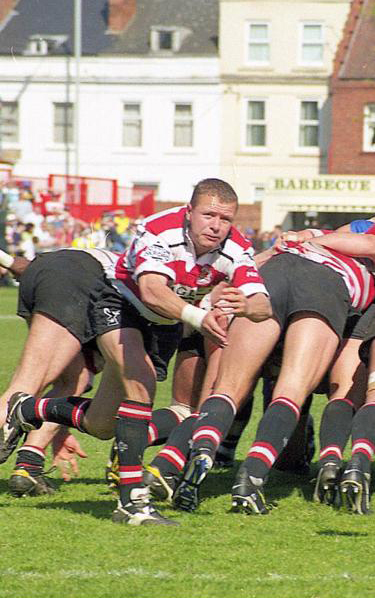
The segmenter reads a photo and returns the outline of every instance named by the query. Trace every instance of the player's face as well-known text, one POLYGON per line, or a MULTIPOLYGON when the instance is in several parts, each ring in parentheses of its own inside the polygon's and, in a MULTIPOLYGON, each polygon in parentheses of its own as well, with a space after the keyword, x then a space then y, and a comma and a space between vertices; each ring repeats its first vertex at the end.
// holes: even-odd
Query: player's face
POLYGON ((236 202, 228 203, 221 202, 219 197, 205 194, 200 196, 197 203, 194 207, 188 205, 188 218, 190 225, 189 232, 198 256, 218 247, 228 234, 235 216, 237 207, 236 202))

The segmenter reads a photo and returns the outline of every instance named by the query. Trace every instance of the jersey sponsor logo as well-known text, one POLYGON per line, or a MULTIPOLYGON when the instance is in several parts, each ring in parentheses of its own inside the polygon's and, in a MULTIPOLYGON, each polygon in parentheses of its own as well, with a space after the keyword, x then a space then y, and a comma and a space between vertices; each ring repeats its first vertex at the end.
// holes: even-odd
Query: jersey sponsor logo
POLYGON ((156 243, 146 249, 142 255, 142 257, 146 257, 156 261, 163 262, 168 262, 170 259, 170 254, 168 250, 160 244, 156 243))
POLYGON ((202 288, 192 287, 180 284, 172 285, 172 290, 180 297, 184 299, 187 303, 193 303, 202 299, 206 294, 210 292, 211 287, 206 287, 202 288))
POLYGON ((249 270, 246 272, 246 276, 249 277, 254 277, 259 278, 259 273, 257 271, 253 270, 249 270))
POLYGON ((107 319, 107 325, 119 325, 120 321, 119 323, 120 310, 112 310, 109 308, 104 308, 103 311, 107 319))

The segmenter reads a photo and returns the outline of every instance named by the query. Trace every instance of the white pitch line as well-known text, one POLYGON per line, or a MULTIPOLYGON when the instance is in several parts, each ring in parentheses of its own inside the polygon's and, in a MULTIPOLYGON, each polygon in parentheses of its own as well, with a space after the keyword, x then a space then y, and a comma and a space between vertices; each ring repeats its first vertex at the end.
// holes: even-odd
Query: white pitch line
MULTIPOLYGON (((120 578, 131 575, 136 576, 157 579, 165 579, 172 580, 180 577, 175 574, 164 571, 153 571, 135 567, 118 570, 97 571, 77 570, 60 570, 56 572, 47 573, 28 571, 18 571, 11 569, 0 570, 0 578, 15 576, 19 579, 38 580, 70 579, 74 578, 81 579, 91 579, 107 577, 116 577, 120 578)), ((306 582, 348 581, 352 582, 375 581, 375 575, 358 575, 354 573, 346 572, 337 574, 327 575, 314 574, 305 576, 301 575, 270 573, 263 576, 246 576, 242 581, 262 583, 269 582, 274 582, 278 583, 287 581, 300 583, 306 582)), ((227 575, 219 574, 198 574, 191 575, 192 579, 216 582, 222 582, 230 579, 227 575)))

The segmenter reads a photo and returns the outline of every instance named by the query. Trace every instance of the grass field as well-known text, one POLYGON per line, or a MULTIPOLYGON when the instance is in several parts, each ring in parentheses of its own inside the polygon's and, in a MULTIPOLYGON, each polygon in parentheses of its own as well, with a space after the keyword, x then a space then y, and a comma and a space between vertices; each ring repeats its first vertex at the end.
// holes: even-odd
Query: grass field
MULTIPOLYGON (((375 518, 355 516, 315 504, 311 501, 313 486, 308 479, 274 472, 266 489, 267 499, 278 502, 278 507, 266 517, 254 517, 229 513, 232 472, 215 472, 207 479, 203 489, 203 501, 198 512, 193 514, 178 513, 161 505, 159 510, 180 522, 180 527, 135 528, 116 526, 109 520, 116 501, 103 484, 103 472, 110 444, 81 435, 79 440, 90 457, 80 463, 81 476, 69 483, 62 483, 56 475, 59 492, 52 496, 14 499, 7 492, 7 483, 15 458, 0 468, 0 516, 1 528, 0 597, 55 598, 66 596, 77 598, 211 598, 228 597, 317 598, 371 596, 375 595, 375 518)), ((25 325, 14 316, 17 290, 0 288, 0 321, 1 339, 0 384, 5 388, 20 352, 25 334, 25 325)), ((259 416, 261 400, 257 400, 258 407, 238 451, 238 458, 243 457, 254 432, 254 426, 259 416)), ((158 390, 157 407, 167 403, 169 398, 169 383, 163 383, 158 390)), ((323 397, 317 397, 312 409, 317 422, 324 403, 323 397)), ((153 450, 148 450, 146 460, 152 456, 153 450)))

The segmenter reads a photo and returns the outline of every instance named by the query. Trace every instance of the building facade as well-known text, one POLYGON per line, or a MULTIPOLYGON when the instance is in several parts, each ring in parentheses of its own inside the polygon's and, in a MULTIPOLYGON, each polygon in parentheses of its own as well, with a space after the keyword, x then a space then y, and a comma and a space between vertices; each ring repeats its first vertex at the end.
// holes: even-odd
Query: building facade
POLYGON ((334 212, 336 208, 330 209, 331 200, 336 201, 330 194, 327 161, 331 124, 331 109, 329 93, 329 80, 337 47, 341 39, 350 4, 347 0, 266 0, 220 0, 220 56, 223 92, 222 176, 236 185, 243 203, 261 201, 261 225, 264 230, 281 223, 285 228, 302 227, 311 214, 315 215, 319 205, 334 212))
POLYGON ((217 0, 187 0, 180 6, 173 0, 151 3, 146 0, 92 0, 82 3, 82 51, 79 63, 79 93, 77 97, 77 63, 74 55, 73 0, 50 0, 46 3, 30 0, 13 1, 0 29, 0 49, 1 149, 2 159, 13 161, 13 174, 35 177, 59 174, 114 178, 122 185, 155 190, 157 198, 163 201, 185 202, 190 196, 193 186, 200 178, 219 175, 220 151, 221 96, 217 45, 218 5, 217 0))

